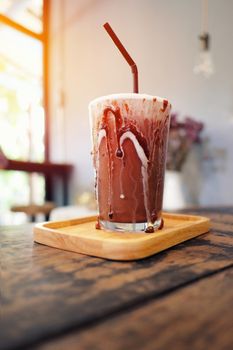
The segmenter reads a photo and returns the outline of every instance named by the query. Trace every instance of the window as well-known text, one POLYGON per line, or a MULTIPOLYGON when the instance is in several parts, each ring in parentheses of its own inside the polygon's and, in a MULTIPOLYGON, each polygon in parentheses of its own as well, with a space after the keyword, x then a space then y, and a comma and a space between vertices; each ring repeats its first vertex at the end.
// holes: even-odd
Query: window
MULTIPOLYGON (((48 1, 36 0, 6 0, 0 2, 0 121, 0 146, 7 158, 23 161, 38 162, 48 161, 48 123, 46 106, 47 102, 47 19, 48 1)), ((42 175, 13 171, 0 171, 0 223, 6 223, 5 216, 1 215, 9 210, 11 206, 17 204, 40 203, 44 201, 45 193, 45 180, 42 175)))
POLYGON ((43 31, 43 0, 31 0, 27 1, 23 0, 4 0, 0 2, 0 13, 19 24, 32 31, 39 34, 43 31))

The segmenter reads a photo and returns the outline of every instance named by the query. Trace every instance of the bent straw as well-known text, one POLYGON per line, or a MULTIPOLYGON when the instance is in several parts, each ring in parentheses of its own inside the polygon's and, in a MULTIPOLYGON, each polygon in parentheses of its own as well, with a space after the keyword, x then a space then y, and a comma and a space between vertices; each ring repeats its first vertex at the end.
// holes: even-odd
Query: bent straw
POLYGON ((131 57, 113 30, 109 24, 110 23, 105 23, 103 26, 115 44, 121 53, 128 63, 130 65, 133 76, 133 91, 134 93, 138 93, 138 70, 136 64, 131 57))

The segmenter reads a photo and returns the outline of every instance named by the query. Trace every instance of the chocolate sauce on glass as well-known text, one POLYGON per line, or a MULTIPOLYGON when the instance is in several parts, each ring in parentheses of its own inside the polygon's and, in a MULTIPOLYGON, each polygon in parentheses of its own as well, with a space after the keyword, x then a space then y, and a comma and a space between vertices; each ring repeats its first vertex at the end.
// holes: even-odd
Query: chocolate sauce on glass
POLYGON ((156 98, 131 99, 129 97, 124 99, 111 98, 101 101, 91 112, 94 120, 93 131, 95 133, 93 158, 96 171, 96 195, 99 207, 99 227, 104 222, 128 224, 136 225, 140 223, 145 223, 145 232, 150 233, 154 232, 154 225, 157 221, 161 226, 161 217, 164 177, 166 152, 169 122, 170 105, 167 100, 163 100, 156 98))
MULTIPOLYGON (((109 106, 109 107, 104 108, 102 121, 100 129, 104 129, 106 130, 106 134, 108 135, 109 125, 109 117, 111 113, 114 116, 115 120, 115 125, 117 140, 117 148, 115 153, 117 157, 122 158, 123 154, 123 152, 120 147, 120 143, 119 141, 121 136, 128 131, 129 131, 134 134, 142 148, 143 148, 146 155, 149 160, 149 151, 147 146, 147 142, 143 135, 142 134, 133 123, 132 121, 128 121, 127 120, 126 125, 123 126, 123 119, 119 108, 114 108, 109 106)), ((128 106, 127 104, 127 109, 129 112, 128 106)))

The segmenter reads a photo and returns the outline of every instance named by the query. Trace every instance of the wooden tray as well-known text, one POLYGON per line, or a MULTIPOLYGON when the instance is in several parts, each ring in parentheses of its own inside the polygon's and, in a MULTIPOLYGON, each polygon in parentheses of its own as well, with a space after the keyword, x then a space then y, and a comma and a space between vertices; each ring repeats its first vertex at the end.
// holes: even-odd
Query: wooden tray
POLYGON ((207 217, 173 214, 163 213, 164 225, 163 229, 150 234, 142 233, 116 232, 99 230, 95 229, 96 216, 63 221, 49 222, 38 224, 34 227, 34 241, 48 246, 61 249, 98 257, 114 260, 135 260, 144 258, 152 255, 209 231, 210 227, 210 221, 207 217))

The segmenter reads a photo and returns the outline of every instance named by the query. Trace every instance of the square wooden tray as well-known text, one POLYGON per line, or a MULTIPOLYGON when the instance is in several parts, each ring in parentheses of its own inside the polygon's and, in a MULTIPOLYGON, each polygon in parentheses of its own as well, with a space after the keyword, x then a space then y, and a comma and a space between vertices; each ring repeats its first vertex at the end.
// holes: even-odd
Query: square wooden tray
POLYGON ((164 225, 163 229, 150 234, 146 233, 140 233, 118 232, 98 230, 95 228, 96 216, 63 221, 47 222, 35 225, 34 230, 34 241, 51 247, 103 258, 114 260, 138 260, 155 254, 180 243, 200 235, 209 231, 210 227, 210 221, 207 217, 174 214, 163 213, 164 225))

